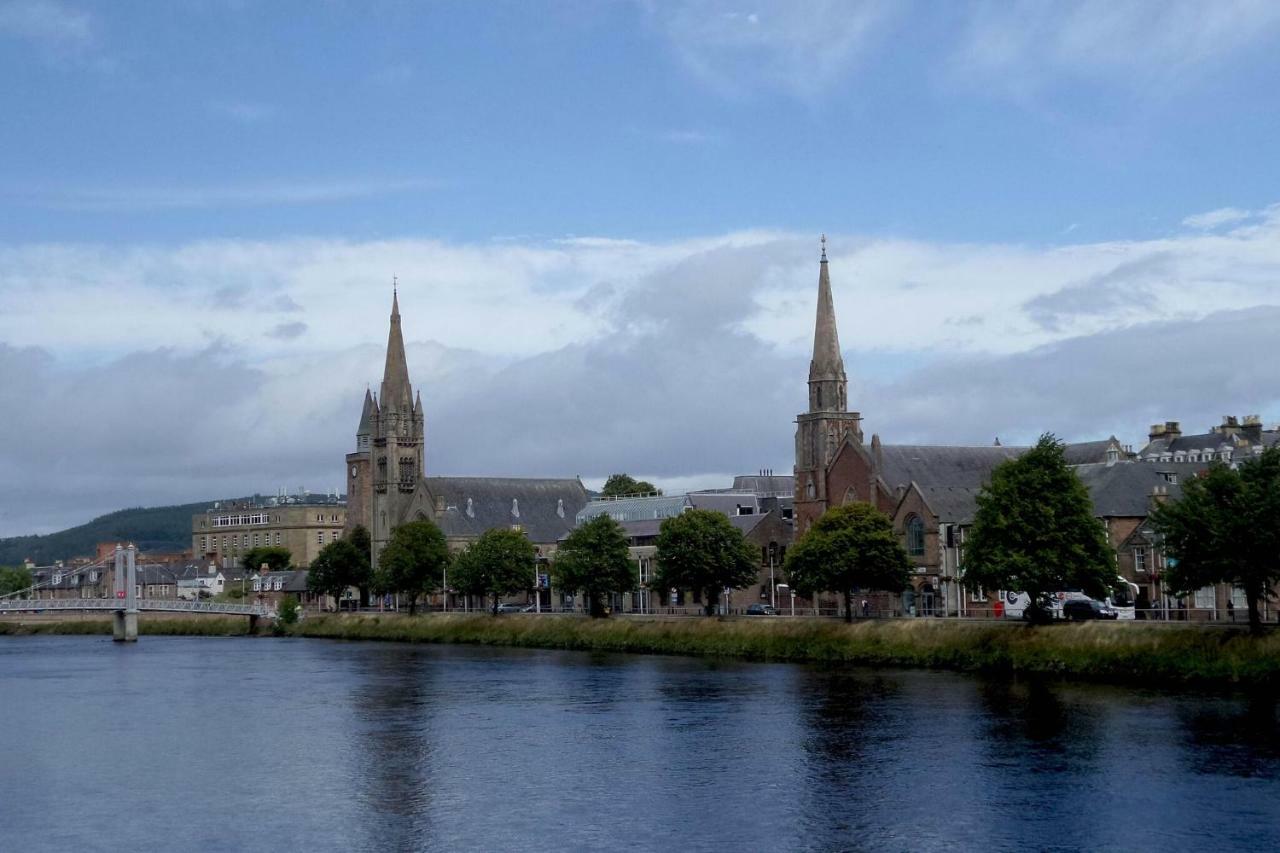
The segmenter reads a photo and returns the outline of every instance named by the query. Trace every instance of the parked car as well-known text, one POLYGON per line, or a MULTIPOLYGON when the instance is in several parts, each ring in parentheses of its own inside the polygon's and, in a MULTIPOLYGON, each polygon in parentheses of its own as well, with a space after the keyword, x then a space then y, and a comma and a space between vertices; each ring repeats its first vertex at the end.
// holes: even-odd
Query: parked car
POLYGON ((1114 620, 1118 618, 1118 612, 1111 606, 1103 602, 1091 599, 1077 599, 1064 602, 1062 608, 1064 618, 1070 621, 1081 621, 1094 619, 1109 620, 1114 620))
POLYGON ((777 615, 777 610, 772 605, 757 603, 749 605, 746 611, 746 615, 777 615))
POLYGON ((532 605, 517 603, 500 603, 497 609, 497 613, 519 613, 532 612, 534 608, 532 605))

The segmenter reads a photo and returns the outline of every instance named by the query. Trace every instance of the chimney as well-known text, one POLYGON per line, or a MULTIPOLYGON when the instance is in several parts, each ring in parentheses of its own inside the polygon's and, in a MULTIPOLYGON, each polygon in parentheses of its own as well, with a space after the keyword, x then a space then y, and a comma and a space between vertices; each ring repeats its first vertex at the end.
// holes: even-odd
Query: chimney
POLYGON ((437 515, 443 514, 446 510, 446 503, 443 495, 439 495, 434 497, 434 508, 437 515))
POLYGON ((1175 440, 1181 436, 1180 422, 1176 421, 1166 421, 1164 428, 1165 435, 1171 440, 1175 440))
POLYGON ((1150 426, 1149 435, 1149 441, 1154 441, 1164 437, 1166 428, 1163 424, 1154 424, 1150 426))
POLYGON ((1152 509, 1159 505, 1166 503, 1168 500, 1168 487, 1161 485, 1153 485, 1150 499, 1150 505, 1152 509))
POLYGON ((1242 435, 1249 439, 1250 443, 1260 443, 1262 436, 1262 423, 1259 415, 1246 415, 1243 420, 1243 424, 1240 431, 1242 435))

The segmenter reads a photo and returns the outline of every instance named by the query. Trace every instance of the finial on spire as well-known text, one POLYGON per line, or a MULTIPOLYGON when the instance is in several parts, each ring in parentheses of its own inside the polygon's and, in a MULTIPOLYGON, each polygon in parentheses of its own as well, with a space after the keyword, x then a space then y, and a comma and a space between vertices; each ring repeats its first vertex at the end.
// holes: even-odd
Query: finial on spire
POLYGON ((393 273, 393 296, 397 295, 398 289, 398 277, 393 273))
POLYGON ((827 259, 826 249, 827 239, 824 232, 820 237, 821 249, 821 262, 826 263, 827 259))

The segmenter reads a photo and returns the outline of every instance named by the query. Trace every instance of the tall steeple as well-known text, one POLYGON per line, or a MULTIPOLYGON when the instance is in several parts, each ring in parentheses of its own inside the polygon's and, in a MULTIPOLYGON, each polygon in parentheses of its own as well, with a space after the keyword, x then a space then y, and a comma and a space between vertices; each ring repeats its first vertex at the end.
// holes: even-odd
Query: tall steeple
POLYGON ((826 238, 823 234, 815 328, 813 357, 811 361, 809 376, 809 411, 845 411, 847 406, 847 379, 841 354, 826 253, 826 238))
POLYGON ((380 406, 384 412, 396 411, 409 415, 412 409, 412 389, 409 379, 401 326, 397 288, 393 287, 393 301, 384 373, 379 401, 380 406))

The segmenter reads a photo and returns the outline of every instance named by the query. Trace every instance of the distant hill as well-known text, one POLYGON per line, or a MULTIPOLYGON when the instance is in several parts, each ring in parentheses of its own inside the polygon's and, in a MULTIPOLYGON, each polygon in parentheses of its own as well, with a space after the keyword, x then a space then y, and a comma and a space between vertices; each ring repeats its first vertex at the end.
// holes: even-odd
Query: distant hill
POLYGON ((97 543, 112 541, 133 542, 143 551, 175 551, 188 549, 191 544, 191 516, 208 508, 214 501, 159 507, 122 509, 99 517, 85 524, 48 535, 31 535, 0 539, 0 565, 18 565, 28 556, 39 565, 48 565, 55 561, 94 554, 97 543))

